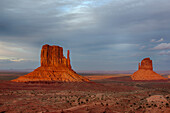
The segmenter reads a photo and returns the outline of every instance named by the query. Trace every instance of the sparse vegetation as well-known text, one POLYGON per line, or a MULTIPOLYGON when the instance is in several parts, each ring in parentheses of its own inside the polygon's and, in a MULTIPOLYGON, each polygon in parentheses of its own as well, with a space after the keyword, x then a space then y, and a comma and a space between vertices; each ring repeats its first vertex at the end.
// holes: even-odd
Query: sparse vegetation
POLYGON ((107 81, 98 80, 98 85, 92 84, 93 85, 86 84, 82 85, 77 83, 73 84, 63 83, 54 83, 50 84, 42 83, 19 83, 15 84, 8 82, 0 82, 0 112, 9 112, 17 109, 17 112, 25 111, 28 112, 53 112, 57 111, 65 113, 73 108, 78 111, 78 110, 82 110, 94 113, 100 111, 104 112, 117 111, 123 110, 122 112, 136 113, 136 111, 147 112, 152 111, 152 109, 158 109, 163 112, 165 109, 169 109, 170 95, 170 90, 169 90, 170 83, 164 83, 163 86, 161 82, 153 83, 149 82, 145 82, 119 81, 115 80, 107 82, 107 81), (153 101, 150 103, 145 99, 154 95, 163 95, 168 102, 161 101, 159 105, 153 101), (27 111, 25 110, 30 109, 27 111))

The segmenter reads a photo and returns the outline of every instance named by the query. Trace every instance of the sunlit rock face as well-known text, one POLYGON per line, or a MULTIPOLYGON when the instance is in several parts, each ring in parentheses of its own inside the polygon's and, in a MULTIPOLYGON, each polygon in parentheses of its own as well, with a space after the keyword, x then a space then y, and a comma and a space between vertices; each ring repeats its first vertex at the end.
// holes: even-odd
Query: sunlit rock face
POLYGON ((152 60, 149 59, 151 58, 146 58, 142 60, 140 65, 140 62, 139 65, 139 69, 152 70, 153 70, 152 64, 152 60))
POLYGON ((11 81, 17 82, 21 82, 38 81, 52 81, 69 82, 88 82, 90 81, 86 78, 77 74, 71 67, 71 65, 69 55, 69 49, 67 53, 67 59, 63 54, 63 48, 58 46, 51 46, 46 44, 46 45, 43 46, 41 52, 41 66, 36 69, 32 72, 26 75, 20 77, 11 81))
POLYGON ((61 65, 65 66, 69 68, 71 68, 70 60, 69 55, 69 49, 67 55, 67 59, 64 57, 63 52, 63 48, 58 46, 53 46, 45 45, 42 47, 41 54, 41 66, 44 67, 50 67, 54 66, 57 67, 61 65))
POLYGON ((153 71, 152 60, 150 58, 146 58, 142 60, 140 64, 139 62, 139 67, 138 71, 137 71, 131 75, 132 80, 166 80, 166 78, 165 78, 153 71))

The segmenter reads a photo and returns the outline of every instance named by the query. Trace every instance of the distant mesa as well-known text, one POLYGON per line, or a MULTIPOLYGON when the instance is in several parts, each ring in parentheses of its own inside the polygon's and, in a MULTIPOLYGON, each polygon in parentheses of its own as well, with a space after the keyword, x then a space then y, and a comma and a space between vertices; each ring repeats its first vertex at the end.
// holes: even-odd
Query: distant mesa
POLYGON ((139 63, 138 71, 137 71, 131 75, 132 80, 168 80, 165 78, 153 71, 152 60, 150 58, 146 58, 142 60, 141 63, 139 63))
POLYGON ((64 57, 63 52, 63 48, 58 46, 51 46, 47 44, 45 45, 43 45, 41 52, 41 66, 36 69, 32 72, 26 75, 25 75, 11 81, 18 82, 22 82, 45 81, 51 81, 68 82, 88 82, 90 81, 86 78, 77 74, 71 67, 71 65, 69 55, 69 49, 67 53, 67 58, 64 57))

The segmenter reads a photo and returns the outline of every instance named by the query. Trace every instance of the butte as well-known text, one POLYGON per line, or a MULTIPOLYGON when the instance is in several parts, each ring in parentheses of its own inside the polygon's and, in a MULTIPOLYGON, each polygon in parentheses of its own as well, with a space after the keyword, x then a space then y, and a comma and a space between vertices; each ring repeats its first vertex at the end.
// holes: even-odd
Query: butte
POLYGON ((47 44, 45 45, 43 45, 41 52, 41 66, 36 69, 32 72, 26 75, 25 75, 11 81, 18 82, 25 82, 46 81, 51 82, 49 81, 64 82, 90 82, 88 79, 82 76, 81 76, 74 71, 71 67, 69 55, 69 49, 67 53, 67 59, 63 54, 63 48, 58 46, 51 46, 47 44))
POLYGON ((137 71, 131 75, 132 80, 168 80, 165 78, 153 71, 152 60, 150 58, 146 58, 142 60, 140 65, 140 62, 139 64, 138 71, 137 71))

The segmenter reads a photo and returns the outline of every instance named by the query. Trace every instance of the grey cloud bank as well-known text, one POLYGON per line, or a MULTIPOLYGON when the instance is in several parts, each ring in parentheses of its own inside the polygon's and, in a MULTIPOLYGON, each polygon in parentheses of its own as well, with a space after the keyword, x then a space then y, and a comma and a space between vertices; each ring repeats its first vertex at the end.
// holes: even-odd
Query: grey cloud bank
POLYGON ((21 0, 1 0, 0 3, 0 61, 1 59, 0 69, 18 68, 17 69, 33 68, 39 65, 40 50, 42 45, 47 43, 57 45, 64 47, 64 50, 70 49, 73 68, 76 70, 132 70, 137 69, 137 63, 145 57, 150 57, 155 63, 155 70, 170 70, 169 50, 170 36, 169 30, 170 28, 170 4, 169 0, 126 0, 121 1, 119 0, 66 0, 52 0, 48 1, 46 0, 31 0, 27 1, 21 0), (24 59, 21 61, 13 61, 9 64, 5 61, 11 61, 11 59, 24 59), (29 65, 27 61, 31 61, 29 65))

